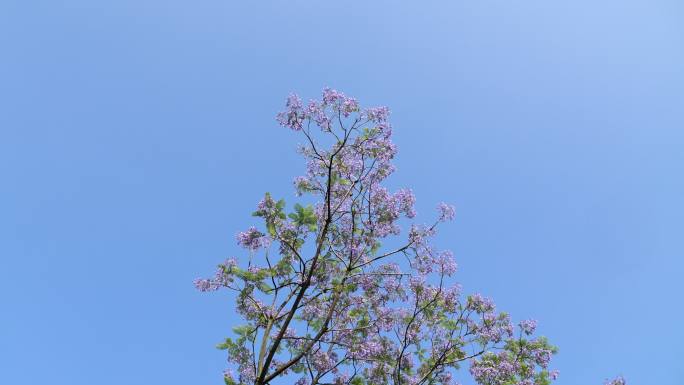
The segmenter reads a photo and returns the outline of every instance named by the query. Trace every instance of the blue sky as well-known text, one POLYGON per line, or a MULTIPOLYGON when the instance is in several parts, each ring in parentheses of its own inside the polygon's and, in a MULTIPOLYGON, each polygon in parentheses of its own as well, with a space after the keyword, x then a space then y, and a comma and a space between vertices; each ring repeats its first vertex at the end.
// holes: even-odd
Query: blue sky
POLYGON ((558 385, 599 384, 607 377, 622 373, 634 384, 681 385, 684 381, 681 359, 684 235, 684 3, 675 0, 471 1, 252 1, 207 0, 29 1, 4 0, 0 5, 0 299, 0 384, 220 384, 225 356, 213 348, 237 321, 227 294, 202 295, 191 288, 194 277, 207 274, 225 257, 239 254, 233 235, 255 223, 249 213, 265 191, 294 200, 290 180, 304 168, 294 150, 300 138, 275 124, 274 117, 290 90, 314 98, 325 85, 337 88, 369 105, 389 105, 400 151, 391 185, 412 187, 418 197, 418 214, 427 219, 442 199, 457 205, 457 220, 440 231, 439 244, 454 250, 461 268, 457 278, 468 292, 481 291, 516 318, 538 318, 541 332, 561 347, 554 364, 562 373, 558 385))

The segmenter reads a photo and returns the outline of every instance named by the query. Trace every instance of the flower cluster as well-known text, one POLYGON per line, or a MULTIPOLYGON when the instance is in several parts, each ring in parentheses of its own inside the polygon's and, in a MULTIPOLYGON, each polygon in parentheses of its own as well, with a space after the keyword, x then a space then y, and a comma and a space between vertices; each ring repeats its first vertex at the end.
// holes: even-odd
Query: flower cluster
POLYGON ((237 264, 237 260, 235 258, 231 258, 218 266, 213 278, 205 279, 198 278, 194 282, 195 287, 199 290, 204 292, 217 290, 222 287, 228 287, 233 281, 232 271, 237 264))
POLYGON ((439 216, 439 220, 442 221, 449 221, 454 219, 455 215, 455 211, 454 207, 443 202, 438 205, 439 216))
POLYGON ((361 112, 357 101, 353 98, 349 97, 338 91, 326 87, 323 92, 323 96, 320 102, 313 100, 305 107, 298 95, 292 94, 288 97, 286 104, 286 110, 277 115, 277 120, 281 125, 292 129, 296 131, 303 130, 305 123, 314 123, 324 131, 331 131, 336 117, 341 117, 348 118, 351 114, 360 112, 369 120, 379 122, 386 122, 388 111, 382 108, 369 109, 361 112))
POLYGON ((522 332, 523 332, 527 335, 529 335, 533 334, 536 329, 537 325, 537 321, 535 320, 524 320, 519 323, 519 326, 522 332))
POLYGON ((249 250, 255 251, 263 247, 268 247, 270 244, 270 240, 263 233, 259 232, 256 228, 252 226, 247 231, 238 233, 236 237, 238 245, 239 245, 249 250))
POLYGON ((625 380, 622 376, 619 376, 611 380, 606 381, 605 384, 606 385, 626 385, 626 381, 625 380))

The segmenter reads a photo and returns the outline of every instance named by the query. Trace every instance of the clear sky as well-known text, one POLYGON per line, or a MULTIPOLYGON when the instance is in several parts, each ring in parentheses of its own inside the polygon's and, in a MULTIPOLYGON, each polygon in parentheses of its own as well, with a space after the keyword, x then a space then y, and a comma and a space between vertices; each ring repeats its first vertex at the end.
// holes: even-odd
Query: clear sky
POLYGON ((290 90, 314 98, 325 85, 342 90, 367 105, 389 105, 400 151, 391 185, 412 187, 417 196, 419 219, 432 217, 434 204, 443 200, 457 205, 457 220, 443 228, 437 242, 454 250, 461 270, 457 275, 466 292, 481 291, 516 318, 537 318, 542 332, 561 348, 554 365, 562 372, 557 385, 601 384, 606 377, 623 373, 631 384, 683 385, 684 200, 684 3, 679 0, 355 1, 119 0, 2 0, 0 10, 0 383, 11 385, 45 384, 57 385, 220 384, 225 356, 213 348, 237 321, 228 294, 203 295, 193 290, 192 279, 209 274, 223 258, 240 253, 233 235, 255 223, 250 214, 265 190, 294 201, 291 180, 304 169, 294 150, 301 138, 276 125, 274 117, 290 90))

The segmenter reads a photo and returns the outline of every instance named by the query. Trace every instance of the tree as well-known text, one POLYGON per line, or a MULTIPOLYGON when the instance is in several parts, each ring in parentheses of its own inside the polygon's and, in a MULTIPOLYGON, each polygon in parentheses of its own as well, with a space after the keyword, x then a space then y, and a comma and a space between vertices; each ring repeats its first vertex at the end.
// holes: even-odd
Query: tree
POLYGON ((262 230, 253 227, 237 235, 237 243, 249 251, 249 259, 230 259, 219 265, 214 278, 195 280, 196 287, 203 292, 226 288, 236 292, 236 307, 245 324, 232 328, 235 335, 218 346, 227 351, 231 367, 224 374, 226 384, 272 384, 276 378, 287 376, 283 383, 353 385, 404 385, 453 384, 456 371, 465 363, 475 381, 482 385, 507 384, 547 384, 558 375, 548 367, 556 348, 543 337, 534 337, 536 322, 528 319, 514 326, 508 314, 497 311, 492 301, 478 294, 464 296, 459 285, 450 281, 457 267, 451 252, 435 250, 430 243, 439 225, 454 218, 454 207, 440 202, 435 221, 428 225, 411 224, 402 238, 399 224, 415 217, 413 192, 407 188, 391 193, 382 184, 393 171, 392 160, 396 154, 386 107, 361 108, 356 100, 334 90, 324 89, 322 99, 304 105, 296 94, 288 98, 285 111, 277 114, 278 123, 303 135, 305 144, 298 150, 307 160, 306 173, 293 181, 300 200, 288 214, 284 200, 277 200, 267 193, 253 214, 263 220, 262 230))

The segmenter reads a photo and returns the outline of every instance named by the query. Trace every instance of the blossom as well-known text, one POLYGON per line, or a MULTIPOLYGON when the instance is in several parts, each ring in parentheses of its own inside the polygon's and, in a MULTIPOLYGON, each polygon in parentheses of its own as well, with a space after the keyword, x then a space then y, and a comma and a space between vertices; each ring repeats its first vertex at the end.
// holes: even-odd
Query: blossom
POLYGON ((318 351, 313 356, 311 361, 313 366, 317 371, 324 372, 332 370, 334 366, 337 361, 337 356, 334 352, 330 354, 326 352, 318 351))
POLYGON ((236 236, 237 242, 240 246, 253 251, 263 247, 268 247, 270 244, 270 240, 264 234, 260 232, 253 226, 246 231, 238 233, 236 236))
POLYGON ((380 107, 376 107, 370 108, 365 109, 364 113, 363 113, 366 118, 371 121, 377 123, 383 123, 387 121, 389 116, 389 109, 384 106, 380 107))
POLYGON ((511 381, 514 377, 519 367, 517 362, 506 352, 493 353, 489 352, 482 356, 481 360, 475 360, 471 361, 470 372, 474 379, 480 384, 503 384, 511 381))
POLYGON ((611 380, 606 381, 604 384, 607 385, 626 385, 626 380, 621 376, 619 376, 611 380))
POLYGON ((494 310, 495 306, 492 300, 489 298, 483 297, 481 294, 477 293, 468 297, 468 308, 477 311, 481 313, 489 312, 494 310))
POLYGON ((356 359, 363 360, 370 360, 383 353, 383 346, 377 338, 373 338, 360 342, 356 347, 352 347, 351 356, 356 359))
POLYGON ((529 335, 533 334, 536 329, 537 325, 537 321, 535 320, 530 319, 528 320, 524 320, 519 323, 519 326, 522 331, 527 335, 529 335))
POLYGON ((237 264, 236 258, 228 259, 222 264, 217 267, 214 277, 209 279, 198 278, 193 282, 195 287, 201 292, 215 291, 222 287, 228 286, 234 279, 232 275, 233 269, 237 264))
POLYGON ((410 189, 400 189, 394 194, 393 199, 396 207, 396 211, 403 213, 409 218, 413 218, 416 214, 414 207, 415 203, 415 197, 413 193, 410 189))
POLYGON ((446 251, 441 252, 435 260, 435 263, 445 275, 450 276, 454 274, 457 270, 457 266, 452 252, 448 250, 444 250, 446 251))
POLYGON ((449 221, 454 219, 455 213, 455 209, 454 207, 443 202, 442 202, 438 205, 439 219, 441 221, 449 221))
POLYGON ((303 122, 302 103, 301 99, 295 94, 291 94, 287 99, 286 106, 286 111, 280 112, 277 116, 277 121, 283 126, 288 127, 296 131, 301 130, 303 122))

